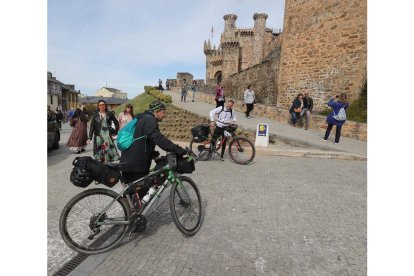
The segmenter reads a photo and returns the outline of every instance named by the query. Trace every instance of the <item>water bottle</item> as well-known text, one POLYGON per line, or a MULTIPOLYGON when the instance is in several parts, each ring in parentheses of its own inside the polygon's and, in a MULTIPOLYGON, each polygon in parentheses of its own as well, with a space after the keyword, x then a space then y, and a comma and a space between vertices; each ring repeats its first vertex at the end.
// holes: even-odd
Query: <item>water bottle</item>
POLYGON ((143 198, 142 200, 144 203, 148 203, 152 196, 156 193, 157 189, 156 187, 151 187, 148 192, 143 198))

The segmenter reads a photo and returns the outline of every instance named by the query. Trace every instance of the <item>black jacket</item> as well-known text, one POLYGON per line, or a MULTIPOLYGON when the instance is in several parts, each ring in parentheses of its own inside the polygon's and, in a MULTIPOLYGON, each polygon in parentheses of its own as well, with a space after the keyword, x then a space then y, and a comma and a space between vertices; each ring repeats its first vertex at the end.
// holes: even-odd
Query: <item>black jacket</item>
POLYGON ((313 107, 313 99, 310 97, 306 98, 305 96, 303 99, 304 106, 302 107, 307 108, 310 110, 308 111, 312 111, 313 107))
POLYGON ((170 141, 169 139, 162 135, 159 129, 157 120, 152 112, 145 111, 143 116, 139 118, 136 127, 135 126, 134 138, 137 138, 146 135, 146 138, 136 140, 126 151, 122 152, 120 162, 125 162, 128 164, 122 167, 122 171, 148 174, 150 167, 156 144, 165 151, 173 152, 180 156, 184 155, 187 152, 179 146, 170 141))
MULTIPOLYGON (((100 132, 102 125, 99 114, 99 111, 96 111, 93 115, 92 119, 91 119, 90 123, 89 140, 92 140, 93 135, 98 136, 100 132)), ((108 111, 106 114, 106 121, 108 126, 111 127, 113 121, 115 125, 115 128, 114 133, 110 133, 116 135, 119 129, 119 123, 114 114, 113 113, 108 111)))
POLYGON ((289 111, 291 113, 293 112, 295 108, 299 108, 301 105, 301 101, 297 98, 295 98, 289 111))

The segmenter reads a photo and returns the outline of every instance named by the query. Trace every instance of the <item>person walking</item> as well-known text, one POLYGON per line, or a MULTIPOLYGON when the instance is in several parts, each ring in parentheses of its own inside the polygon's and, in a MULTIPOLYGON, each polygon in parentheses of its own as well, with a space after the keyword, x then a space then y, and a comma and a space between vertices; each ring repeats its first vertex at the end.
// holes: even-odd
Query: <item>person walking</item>
MULTIPOLYGON (((163 151, 173 152, 180 156, 187 154, 186 150, 172 142, 161 133, 157 122, 162 122, 166 115, 166 108, 165 104, 158 100, 157 100, 149 104, 149 109, 142 114, 136 115, 140 118, 137 122, 134 132, 134 138, 145 136, 145 139, 136 139, 127 150, 122 152, 121 155, 120 162, 125 163, 121 169, 127 184, 148 174, 151 164, 153 158, 160 154, 154 149, 157 144, 163 151)), ((150 187, 141 187, 137 192, 142 199, 150 187)))
POLYGON ((119 127, 118 121, 113 113, 108 111, 106 103, 104 100, 99 100, 97 106, 97 110, 93 115, 91 119, 91 123, 90 127, 88 143, 91 143, 93 137, 93 152, 94 158, 100 162, 104 163, 111 162, 119 160, 119 154, 114 144, 112 136, 117 134, 119 127), (114 123, 116 129, 112 129, 111 124, 114 123))
POLYGON ((215 94, 216 108, 222 106, 220 107, 224 107, 225 99, 223 87, 222 88, 221 83, 218 83, 218 84, 215 90, 215 94))
POLYGON ((303 102, 302 97, 303 99, 303 94, 301 93, 299 94, 298 94, 296 98, 295 98, 289 111, 291 114, 292 122, 292 126, 295 127, 296 127, 297 119, 299 117, 303 107, 303 102))
POLYGON ((127 104, 123 112, 122 112, 118 115, 119 129, 122 129, 128 122, 132 120, 134 116, 133 111, 133 107, 131 104, 127 104))
POLYGON ((307 130, 309 126, 310 118, 310 113, 312 112, 313 106, 313 99, 309 96, 309 92, 305 92, 304 94, 303 103, 303 108, 300 114, 300 116, 302 119, 305 114, 305 128, 303 129, 307 130))
POLYGON ((74 113, 73 117, 70 120, 70 126, 73 127, 71 134, 67 142, 66 146, 73 152, 79 154, 82 152, 84 152, 87 145, 88 136, 87 135, 87 119, 84 113, 81 109, 77 108, 74 113))
POLYGON ((187 90, 187 86, 186 79, 183 79, 183 81, 181 91, 181 102, 186 102, 187 90))
POLYGON ((328 106, 332 107, 332 112, 327 116, 326 121, 328 124, 323 141, 327 141, 331 131, 333 127, 333 125, 336 125, 335 141, 334 144, 338 144, 340 139, 342 125, 345 123, 346 119, 346 114, 345 110, 349 107, 349 103, 347 101, 347 95, 344 93, 339 94, 341 95, 336 95, 335 98, 331 98, 328 103, 328 106), (337 101, 334 100, 336 99, 337 101))
POLYGON ((62 111, 58 108, 56 108, 56 118, 57 124, 60 130, 62 130, 62 125, 63 115, 62 111))
POLYGON ((244 92, 244 101, 246 105, 246 110, 245 114, 247 119, 250 119, 250 112, 253 110, 255 101, 255 94, 253 90, 253 85, 251 84, 249 84, 244 92))
POLYGON ((191 88, 192 92, 192 102, 196 101, 195 100, 195 95, 197 87, 197 83, 194 79, 192 82, 191 88))

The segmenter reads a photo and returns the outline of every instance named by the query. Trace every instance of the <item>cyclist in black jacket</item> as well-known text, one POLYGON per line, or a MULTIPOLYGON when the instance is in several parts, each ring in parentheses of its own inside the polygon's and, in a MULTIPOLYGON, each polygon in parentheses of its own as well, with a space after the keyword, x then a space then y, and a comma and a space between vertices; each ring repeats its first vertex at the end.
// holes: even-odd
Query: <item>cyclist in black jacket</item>
MULTIPOLYGON (((126 182, 131 182, 140 178, 148 174, 151 164, 152 159, 159 154, 155 149, 156 144, 162 149, 166 151, 173 152, 179 156, 183 156, 187 153, 185 149, 175 144, 163 135, 160 131, 158 126, 158 122, 163 120, 166 115, 166 106, 160 101, 154 101, 149 105, 149 109, 142 114, 135 115, 138 116, 142 115, 138 120, 136 127, 135 126, 134 138, 145 136, 143 139, 136 140, 126 151, 122 152, 120 162, 125 162, 128 164, 122 167, 122 171, 125 178, 126 182)), ((141 197, 146 193, 149 187, 145 187, 139 191, 141 197)))

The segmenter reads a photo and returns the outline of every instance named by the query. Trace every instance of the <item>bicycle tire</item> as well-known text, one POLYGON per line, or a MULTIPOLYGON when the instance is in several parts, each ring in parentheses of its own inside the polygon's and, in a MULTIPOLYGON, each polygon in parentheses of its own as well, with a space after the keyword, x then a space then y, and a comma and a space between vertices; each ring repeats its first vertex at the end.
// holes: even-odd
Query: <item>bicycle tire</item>
MULTIPOLYGON (((129 224, 115 225, 103 225, 99 227, 99 233, 91 239, 87 237, 92 233, 91 224, 93 217, 100 213, 110 202, 119 195, 111 190, 99 188, 97 189, 91 189, 81 192, 70 200, 65 206, 62 211, 59 222, 59 227, 60 233, 65 243, 72 249, 78 252, 90 255, 103 253, 110 250, 119 244, 128 233, 129 224)), ((125 198, 119 198, 105 214, 105 218, 109 219, 129 221, 130 215, 130 208, 125 198)))
POLYGON ((207 161, 211 156, 209 147, 208 149, 199 150, 199 146, 201 146, 205 148, 203 143, 201 142, 197 142, 192 139, 190 143, 190 148, 196 155, 196 159, 199 161, 207 161))
POLYGON ((230 142, 229 149, 229 154, 231 158, 235 163, 243 165, 249 164, 254 158, 255 156, 255 148, 252 142, 246 138, 242 137, 237 137, 230 142))
POLYGON ((170 193, 170 209, 172 216, 174 222, 179 231, 188 236, 192 236, 196 234, 202 225, 203 215, 202 201, 200 193, 197 186, 192 179, 186 176, 179 176, 180 181, 181 179, 181 184, 173 184, 170 193), (194 223, 190 226, 186 224, 189 220, 186 214, 195 214, 196 216, 194 223))

